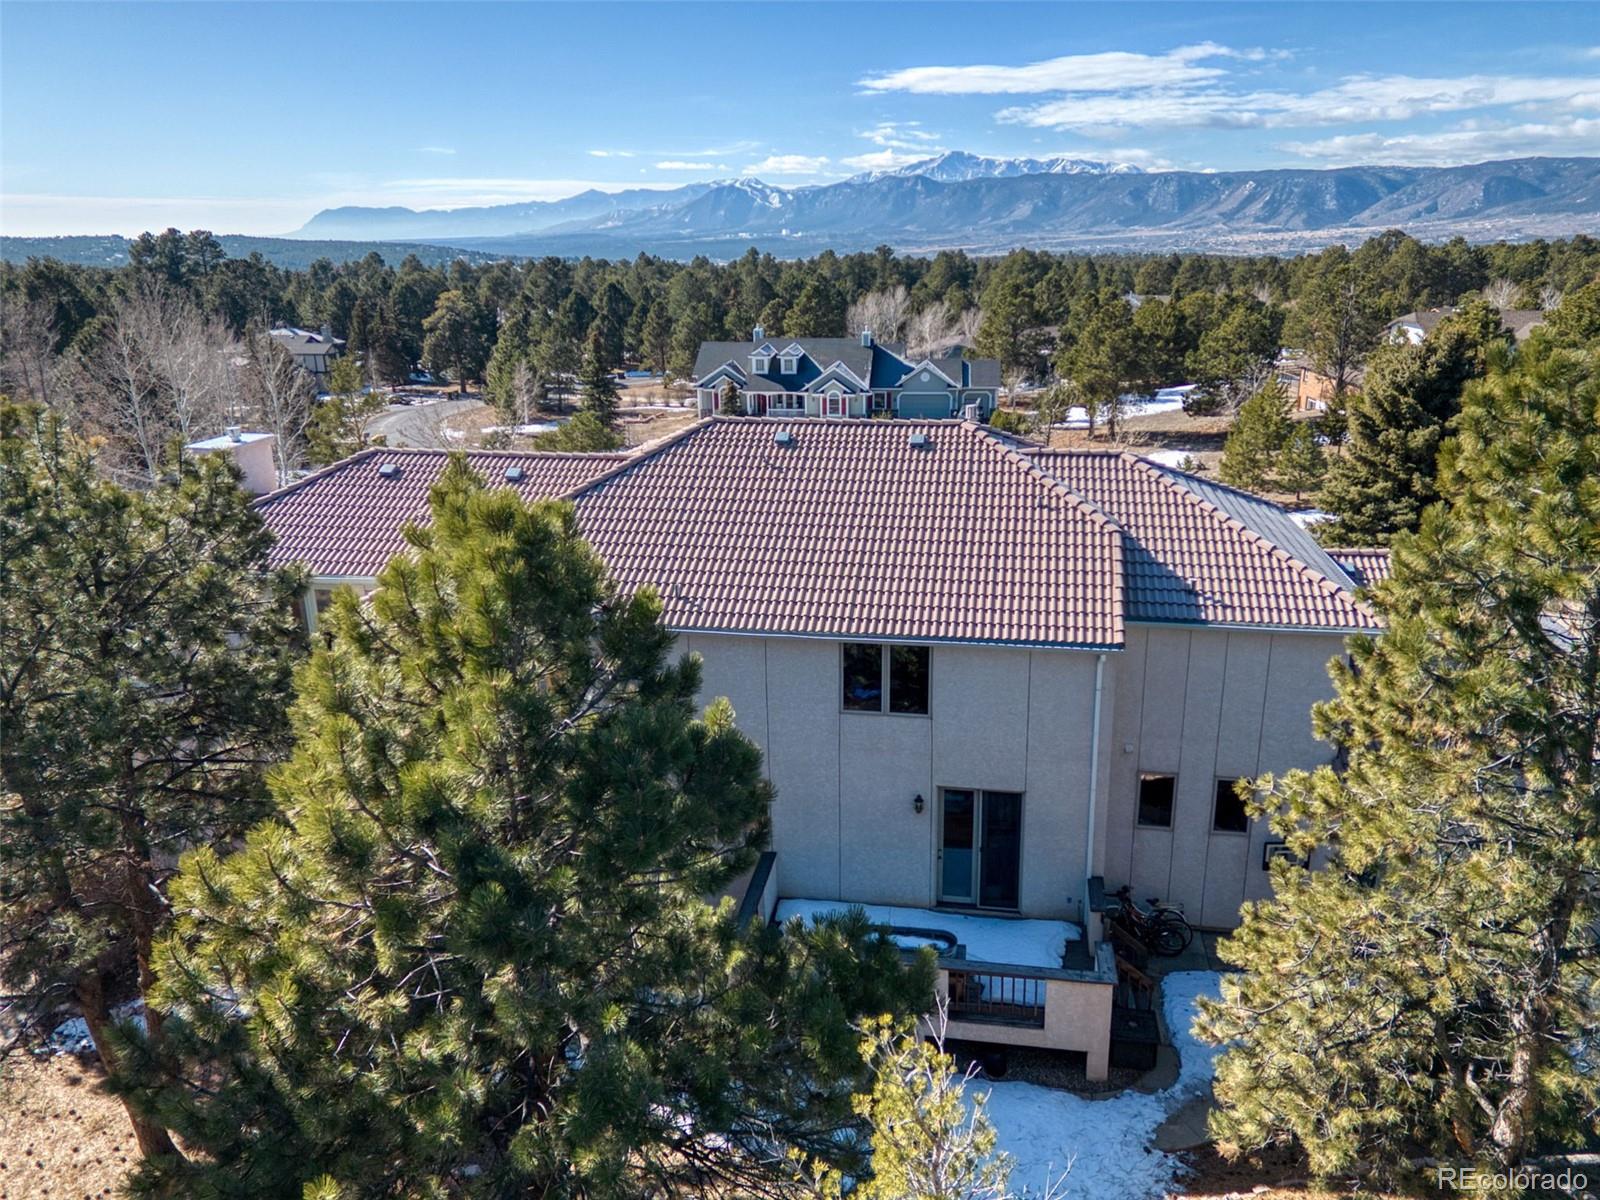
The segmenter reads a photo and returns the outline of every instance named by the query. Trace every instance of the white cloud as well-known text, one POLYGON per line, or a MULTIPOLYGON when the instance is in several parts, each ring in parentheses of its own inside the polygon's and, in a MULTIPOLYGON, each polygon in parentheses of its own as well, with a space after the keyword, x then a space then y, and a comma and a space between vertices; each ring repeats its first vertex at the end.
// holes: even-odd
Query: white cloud
POLYGON ((458 152, 453 148, 441 146, 422 146, 415 149, 419 153, 436 155, 453 156, 458 152))
POLYGON ((1190 85, 1225 76, 1224 67, 1198 65, 1210 59, 1247 57, 1266 52, 1238 51, 1210 42, 1176 48, 1160 55, 1121 51, 1062 56, 1019 66, 990 64, 966 66, 933 66, 908 68, 862 79, 859 85, 869 91, 956 95, 983 94, 1034 94, 1052 92, 1119 92, 1135 88, 1190 85))
POLYGON ((659 170, 688 171, 721 170, 732 170, 727 164, 708 162, 700 162, 670 159, 656 162, 654 166, 659 170))
POLYGON ((1281 144, 1283 150, 1332 165, 1346 165, 1379 161, 1390 164, 1427 166, 1459 164, 1498 158, 1592 153, 1600 138, 1600 119, 1573 118, 1562 121, 1501 126, 1465 126, 1442 132, 1390 135, 1369 132, 1281 144))
POLYGON ((34 193, 8 193, 0 196, 0 229, 12 236, 51 236, 86 233, 131 235, 164 228, 209 229, 218 233, 249 232, 284 232, 298 227, 323 205, 321 201, 209 196, 152 197, 75 195, 34 193))
POLYGON ((843 157, 840 161, 845 166, 864 171, 888 170, 922 161, 931 156, 929 151, 905 151, 890 149, 883 149, 876 151, 843 157))
POLYGON ((626 150, 596 149, 591 149, 586 152, 590 156, 598 158, 630 158, 635 157, 635 152, 626 150))
MULTIPOLYGON (((575 179, 535 179, 508 177, 435 177, 392 180, 381 185, 378 194, 388 199, 368 202, 401 203, 416 206, 452 207, 524 201, 561 199, 587 190, 614 191, 632 187, 669 188, 676 185, 669 183, 637 183, 575 179)), ((364 201, 344 201, 348 203, 360 203, 364 201)))
POLYGON ((1473 75, 1457 77, 1387 76, 1349 76, 1335 85, 1301 94, 1277 90, 1231 90, 1215 85, 1184 88, 1158 88, 1115 95, 1073 93, 1038 104, 1005 108, 995 115, 1002 122, 1102 136, 1133 128, 1288 128, 1370 121, 1402 121, 1422 116, 1514 106, 1586 107, 1593 103, 1596 79, 1579 77, 1532 77, 1473 75))
POLYGON ((859 132, 857 136, 885 148, 905 150, 922 149, 930 153, 936 150, 940 136, 921 127, 920 122, 914 121, 900 122, 884 121, 869 129, 859 132))
POLYGON ((800 175, 815 174, 823 170, 830 161, 826 156, 814 156, 799 154, 776 154, 746 167, 746 173, 757 175, 800 175))

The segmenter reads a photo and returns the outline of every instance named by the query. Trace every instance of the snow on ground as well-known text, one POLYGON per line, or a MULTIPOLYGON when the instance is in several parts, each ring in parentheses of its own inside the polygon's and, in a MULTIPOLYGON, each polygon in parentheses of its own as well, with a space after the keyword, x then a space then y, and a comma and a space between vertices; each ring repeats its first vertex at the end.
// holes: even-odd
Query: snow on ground
MULTIPOLYGON (((775 919, 783 923, 796 916, 815 921, 816 917, 847 912, 852 907, 861 907, 872 923, 904 928, 937 929, 948 932, 965 945, 968 960, 1060 969, 1066 942, 1080 939, 1078 927, 1063 921, 982 917, 916 908, 869 905, 852 906, 846 902, 790 899, 778 902, 775 919)), ((909 940, 920 947, 926 939, 913 939, 909 940)))
MULTIPOLYGON (((88 1054, 96 1048, 86 1022, 80 1017, 74 1017, 57 1026, 46 1041, 43 1053, 52 1054, 88 1054)), ((113 1008, 111 1014, 117 1020, 131 1019, 140 1030, 144 1029, 143 1002, 135 1000, 113 1008)))
POLYGON ((1184 462, 1189 459, 1194 458, 1202 451, 1197 448, 1180 448, 1156 450, 1140 454, 1141 457, 1158 464, 1176 469, 1181 468, 1184 462))
MULTIPOLYGON (((1122 397, 1121 419, 1182 411, 1185 399, 1196 385, 1189 384, 1159 390, 1150 396, 1130 394, 1122 397)), ((1064 420, 1056 424, 1052 428, 1065 429, 1089 428, 1088 412, 1082 406, 1075 406, 1069 409, 1064 420)))
POLYGON ((1178 1176, 1179 1160, 1151 1147, 1152 1135, 1169 1114, 1205 1091, 1212 1079, 1216 1049, 1198 1042, 1190 1031, 1198 996, 1217 996, 1219 976, 1213 972, 1183 972, 1166 975, 1162 980, 1163 1014, 1180 1059, 1179 1077, 1172 1087, 1151 1096, 1130 1091, 1099 1101, 1027 1083, 1001 1082, 989 1084, 987 1113, 997 1132, 998 1148, 1015 1158, 1012 1186, 1039 1193, 1071 1166, 1065 1185, 1067 1200, 1147 1200, 1171 1190, 1178 1176))
POLYGON ((1334 515, 1324 511, 1311 509, 1287 513, 1289 518, 1304 529, 1336 519, 1334 515))
POLYGON ((485 426, 483 432, 487 434, 492 433, 505 432, 521 436, 531 436, 555 431, 560 426, 555 423, 536 423, 532 424, 509 426, 485 426))

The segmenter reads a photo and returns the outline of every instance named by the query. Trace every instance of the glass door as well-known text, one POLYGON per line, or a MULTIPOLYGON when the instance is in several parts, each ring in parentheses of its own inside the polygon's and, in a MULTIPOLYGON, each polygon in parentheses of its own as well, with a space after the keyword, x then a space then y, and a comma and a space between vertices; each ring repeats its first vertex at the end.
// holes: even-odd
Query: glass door
POLYGON ((976 864, 976 793, 969 790, 947 789, 942 792, 942 823, 941 828, 939 900, 943 903, 971 905, 975 903, 974 877, 976 864))
POLYGON ((1019 904, 1021 813, 1022 794, 1007 792, 982 792, 966 789, 944 789, 941 795, 938 902, 1015 910, 1019 904))

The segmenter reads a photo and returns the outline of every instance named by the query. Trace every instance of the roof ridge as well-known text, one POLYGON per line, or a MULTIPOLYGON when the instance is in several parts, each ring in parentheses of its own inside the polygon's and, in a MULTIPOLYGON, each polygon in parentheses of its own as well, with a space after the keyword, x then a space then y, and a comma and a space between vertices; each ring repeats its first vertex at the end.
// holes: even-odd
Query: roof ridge
POLYGON ((737 420, 738 418, 705 417, 697 420, 685 427, 654 441, 637 447, 612 468, 559 494, 556 499, 571 502, 593 489, 610 482, 634 467, 655 458, 665 451, 712 425, 716 420, 737 420))
POLYGON ((1187 473, 1168 469, 1125 451, 1122 457, 1137 468, 1154 477, 1168 488, 1180 494, 1190 503, 1221 520, 1252 543, 1260 546, 1307 578, 1326 594, 1339 596, 1376 621, 1376 616, 1350 592, 1298 557, 1240 521, 1208 499, 1170 478, 1174 474, 1190 477, 1187 473))

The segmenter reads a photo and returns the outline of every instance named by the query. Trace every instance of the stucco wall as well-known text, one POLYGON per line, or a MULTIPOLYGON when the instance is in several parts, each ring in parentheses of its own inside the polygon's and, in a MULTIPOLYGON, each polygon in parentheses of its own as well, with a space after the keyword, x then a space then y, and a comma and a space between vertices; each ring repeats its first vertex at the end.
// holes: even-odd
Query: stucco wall
MULTIPOLYGON (((938 794, 945 786, 1023 792, 1020 912, 1030 916, 1079 917, 1082 898, 1096 655, 1082 652, 936 646, 931 651, 929 716, 844 712, 842 708, 840 644, 816 640, 695 634, 681 642, 704 660, 702 700, 725 695, 734 706, 740 726, 760 747, 777 794, 772 813, 779 891, 787 896, 924 906, 936 903, 938 794), (914 812, 913 796, 924 797, 924 812, 914 812)), ((1110 720, 1102 719, 1101 776, 1109 770, 1110 720)), ((1103 710, 1108 719, 1115 688, 1110 667, 1105 672, 1103 710)))
POLYGON ((1159 896, 1183 903, 1192 921, 1217 928, 1236 924, 1240 902, 1268 895, 1268 873, 1262 869, 1263 844, 1272 837, 1264 822, 1254 820, 1247 835, 1212 831, 1215 781, 1328 763, 1333 751, 1311 735, 1310 706, 1332 694, 1326 663, 1344 650, 1340 636, 1151 626, 1129 628, 1125 653, 1114 660, 1117 678, 1103 875, 1112 888, 1128 882, 1139 896, 1159 896), (1138 777, 1144 772, 1174 774, 1177 780, 1171 829, 1137 826, 1138 777))

